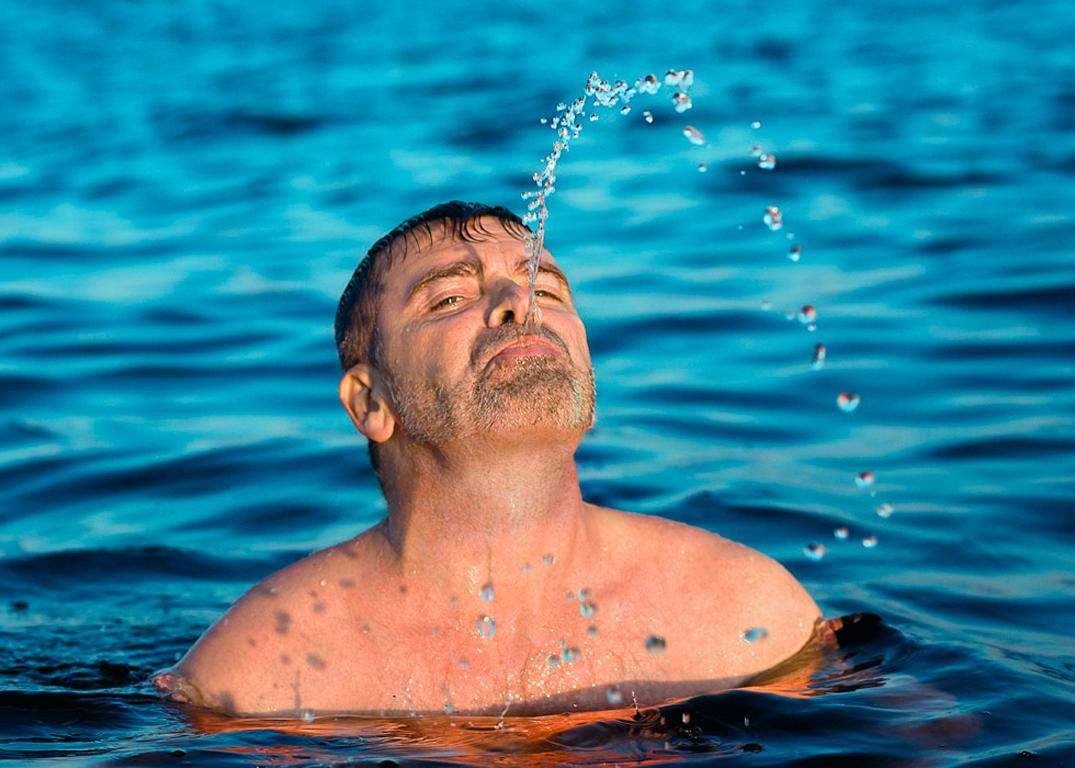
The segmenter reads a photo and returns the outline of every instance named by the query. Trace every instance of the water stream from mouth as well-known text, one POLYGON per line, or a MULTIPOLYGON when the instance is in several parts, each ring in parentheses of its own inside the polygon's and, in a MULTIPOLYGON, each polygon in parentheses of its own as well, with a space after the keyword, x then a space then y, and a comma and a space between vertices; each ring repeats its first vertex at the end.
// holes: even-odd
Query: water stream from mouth
MULTIPOLYGON (((536 188, 522 193, 528 209, 523 218, 525 223, 536 226, 535 231, 527 237, 526 250, 528 262, 529 296, 526 324, 535 324, 540 321, 540 311, 535 302, 536 282, 548 215, 548 198, 555 192, 556 168, 563 153, 569 150, 571 142, 579 137, 586 122, 596 122, 599 118, 598 109, 609 110, 618 108, 619 115, 631 114, 631 100, 639 94, 657 94, 664 85, 675 89, 672 98, 673 107, 678 114, 693 107, 689 92, 694 80, 693 70, 673 70, 669 69, 662 80, 652 73, 636 80, 633 85, 624 80, 604 81, 597 72, 592 72, 586 82, 583 95, 571 102, 560 102, 553 117, 541 119, 541 123, 549 126, 557 136, 542 168, 532 176, 536 188), (588 108, 592 110, 586 120, 582 119, 588 108)), ((647 123, 653 123, 652 113, 645 111, 644 118, 647 123)))

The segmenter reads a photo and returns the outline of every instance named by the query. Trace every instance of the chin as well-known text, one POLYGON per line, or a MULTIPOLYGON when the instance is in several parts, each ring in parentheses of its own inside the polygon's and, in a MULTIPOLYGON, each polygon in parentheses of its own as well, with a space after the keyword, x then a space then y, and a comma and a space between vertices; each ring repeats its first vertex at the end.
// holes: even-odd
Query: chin
POLYGON ((567 367, 560 361, 546 357, 522 358, 508 372, 494 380, 479 382, 474 391, 473 409, 482 430, 542 428, 573 433, 584 433, 592 422, 594 407, 594 387, 592 370, 582 375, 567 367))

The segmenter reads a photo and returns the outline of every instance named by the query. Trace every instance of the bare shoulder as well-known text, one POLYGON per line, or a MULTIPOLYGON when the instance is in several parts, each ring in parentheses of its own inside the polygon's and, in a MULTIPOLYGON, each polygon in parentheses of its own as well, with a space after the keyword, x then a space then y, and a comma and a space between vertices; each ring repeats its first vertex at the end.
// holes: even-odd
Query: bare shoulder
POLYGON ((376 555, 363 539, 365 535, 315 553, 271 575, 250 589, 204 634, 175 667, 154 677, 154 685, 164 694, 181 701, 228 712, 254 714, 297 709, 300 682, 305 687, 326 667, 326 658, 333 655, 342 630, 355 641, 349 629, 360 625, 364 588, 361 574, 369 570, 376 555))
POLYGON ((817 604, 796 578, 776 560, 756 550, 696 527, 658 517, 601 509, 598 513, 610 538, 638 563, 635 573, 645 568, 654 596, 676 607, 666 619, 675 632, 700 651, 698 662, 717 653, 730 662, 736 675, 752 675, 793 655, 807 643, 821 614, 817 604), (668 601, 668 594, 681 596, 677 601, 668 601))

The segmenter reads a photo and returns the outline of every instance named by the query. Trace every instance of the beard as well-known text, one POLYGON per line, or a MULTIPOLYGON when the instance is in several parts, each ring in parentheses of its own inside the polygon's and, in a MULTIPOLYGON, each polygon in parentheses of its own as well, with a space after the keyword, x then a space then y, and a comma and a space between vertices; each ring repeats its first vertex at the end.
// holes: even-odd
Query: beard
MULTIPOLYGON (((539 428, 578 433, 587 430, 593 421, 596 395, 593 369, 579 370, 566 359, 541 355, 518 358, 506 364, 505 368, 484 375, 475 365, 470 370, 479 372, 452 386, 397 377, 382 371, 400 425, 413 440, 424 445, 435 445, 488 433, 539 428)), ((563 349, 563 343, 556 337, 555 342, 563 349)))

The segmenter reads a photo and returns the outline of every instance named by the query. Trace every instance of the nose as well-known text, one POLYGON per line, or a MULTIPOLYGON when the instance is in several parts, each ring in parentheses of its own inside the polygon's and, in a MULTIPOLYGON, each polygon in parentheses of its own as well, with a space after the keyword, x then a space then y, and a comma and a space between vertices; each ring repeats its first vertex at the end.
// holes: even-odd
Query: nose
POLYGON ((492 296, 486 320, 488 326, 493 328, 510 323, 521 324, 526 323, 529 304, 529 287, 508 279, 501 280, 492 292, 492 296))

